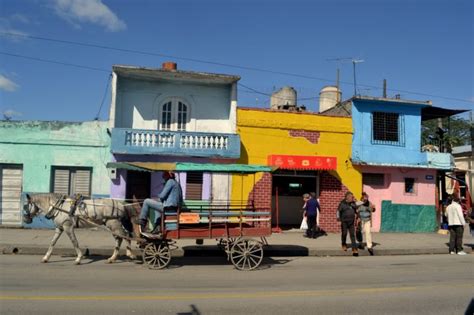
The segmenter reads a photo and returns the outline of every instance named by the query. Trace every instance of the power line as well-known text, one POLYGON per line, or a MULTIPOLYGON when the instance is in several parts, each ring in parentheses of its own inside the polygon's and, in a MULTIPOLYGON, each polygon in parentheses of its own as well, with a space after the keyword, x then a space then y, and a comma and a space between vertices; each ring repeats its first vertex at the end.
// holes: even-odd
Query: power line
POLYGON ((50 63, 66 66, 73 67, 90 70, 104 72, 110 73, 112 71, 83 65, 80 65, 69 63, 46 59, 41 58, 22 55, 10 53, 8 52, 0 51, 0 54, 15 57, 20 58, 37 61, 41 62, 50 63))
POLYGON ((102 109, 104 103, 107 96, 108 89, 110 84, 110 79, 111 81, 112 74, 109 74, 106 86, 101 103, 99 109, 95 118, 95 120, 99 120, 100 116, 100 113, 102 109))
MULTIPOLYGON (((166 58, 170 58, 198 63, 208 64, 251 71, 262 72, 313 80, 333 83, 335 80, 313 76, 294 73, 271 70, 254 67, 231 64, 224 63, 172 55, 153 52, 115 47, 90 43, 56 39, 52 38, 7 32, 0 32, 0 34, 10 36, 27 38, 37 40, 53 42, 72 45, 95 48, 115 51, 161 57, 166 58)), ((431 94, 398 89, 386 89, 390 91, 435 98, 470 103, 474 103, 474 101, 452 97, 431 94)), ((359 86, 382 90, 382 88, 378 86, 363 84, 359 84, 359 86)), ((341 81, 340 84, 353 85, 353 83, 341 81)))

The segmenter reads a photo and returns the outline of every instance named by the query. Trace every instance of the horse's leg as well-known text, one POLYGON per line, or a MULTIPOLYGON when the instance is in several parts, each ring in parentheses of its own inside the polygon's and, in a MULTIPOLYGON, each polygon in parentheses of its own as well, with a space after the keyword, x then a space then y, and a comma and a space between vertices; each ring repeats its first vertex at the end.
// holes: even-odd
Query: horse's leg
POLYGON ((133 260, 137 259, 136 258, 136 257, 133 253, 131 249, 131 240, 127 239, 125 239, 126 243, 127 243, 126 248, 126 256, 133 260))
POLYGON ((113 219, 115 220, 110 220, 106 222, 106 226, 110 229, 113 234, 116 243, 112 256, 108 258, 107 262, 110 263, 114 263, 117 258, 119 254, 120 247, 123 240, 120 236, 123 235, 123 229, 121 223, 117 220, 113 219))
POLYGON ((56 243, 62 234, 63 233, 63 229, 59 227, 56 227, 55 232, 55 233, 52 239, 49 247, 45 255, 42 259, 43 264, 44 263, 47 263, 53 251, 53 249, 56 243))
POLYGON ((123 239, 121 237, 117 236, 114 235, 114 237, 116 244, 114 248, 114 250, 112 256, 107 259, 108 264, 109 263, 111 263, 115 262, 118 256, 121 244, 123 239))
POLYGON ((82 251, 80 250, 78 242, 74 232, 74 227, 72 224, 68 224, 66 225, 65 225, 64 229, 71 241, 71 242, 73 245, 77 255, 77 257, 75 260, 75 264, 79 265, 83 256, 82 251))

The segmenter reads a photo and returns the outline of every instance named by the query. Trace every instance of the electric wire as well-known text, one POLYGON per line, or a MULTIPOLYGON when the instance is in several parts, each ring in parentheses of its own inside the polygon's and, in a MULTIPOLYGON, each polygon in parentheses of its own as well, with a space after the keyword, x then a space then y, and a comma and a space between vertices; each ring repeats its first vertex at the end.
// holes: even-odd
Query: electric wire
MULTIPOLYGON (((238 65, 186 57, 147 51, 115 47, 84 42, 58 39, 53 38, 8 32, 0 32, 1 35, 16 37, 21 37, 31 39, 80 46, 129 53, 175 59, 198 63, 208 64, 238 69, 269 73, 300 78, 333 83, 335 81, 331 79, 295 73, 266 69, 248 66, 238 65)), ((474 103, 474 101, 470 100, 446 96, 432 94, 399 89, 388 88, 387 91, 399 92, 409 94, 436 98, 469 103, 474 103)), ((358 84, 359 87, 364 87, 382 90, 382 88, 378 86, 365 84, 358 84)), ((349 85, 353 85, 353 82, 340 81, 340 84, 349 85)))

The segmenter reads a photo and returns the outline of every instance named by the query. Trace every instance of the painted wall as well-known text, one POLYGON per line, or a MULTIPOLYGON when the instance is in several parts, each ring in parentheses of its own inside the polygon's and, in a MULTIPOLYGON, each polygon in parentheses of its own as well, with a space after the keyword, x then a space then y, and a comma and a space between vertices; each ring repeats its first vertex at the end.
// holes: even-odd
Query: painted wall
MULTIPOLYGON (((241 137, 242 146, 241 151, 241 157, 237 163, 266 165, 268 156, 273 154, 292 155, 327 156, 337 156, 337 170, 328 172, 333 177, 344 184, 339 187, 346 187, 357 195, 361 195, 362 187, 361 173, 351 164, 352 126, 351 118, 325 116, 307 113, 299 113, 281 112, 266 110, 239 108, 237 114, 237 130, 241 137)), ((262 186, 264 181, 271 183, 271 177, 262 178, 265 174, 257 174, 254 181, 253 175, 244 176, 243 182, 240 175, 234 175, 232 190, 232 200, 248 199, 256 182, 257 194, 262 193, 269 196, 267 200, 271 200, 271 190, 262 186)), ((336 200, 327 208, 326 213, 335 220, 336 200)))
POLYGON ((148 129, 157 130, 159 126, 160 108, 170 97, 180 97, 190 108, 190 120, 188 124, 188 131, 235 133, 235 122, 231 108, 232 85, 202 85, 186 83, 173 83, 161 81, 153 81, 137 80, 118 77, 117 82, 115 110, 115 123, 114 127, 121 128, 148 129))
POLYGON ((354 162, 359 162, 394 165, 427 165, 427 154, 421 152, 421 111, 422 105, 398 103, 363 100, 353 100, 352 113, 354 132, 352 157, 354 162), (372 144, 372 112, 398 113, 403 121, 403 129, 401 130, 404 141, 404 145, 392 145, 372 144))
POLYGON ((22 164, 23 168, 23 192, 51 192, 51 166, 92 167, 92 194, 96 196, 109 196, 110 190, 110 179, 105 165, 110 159, 109 146, 110 138, 106 131, 108 122, 96 121, 76 123, 64 122, 30 121, 0 121, 0 163, 22 164))
MULTIPOLYGON (((380 167, 365 166, 360 168, 362 173, 380 173, 384 174, 384 186, 375 186, 363 185, 363 190, 369 194, 369 198, 376 208, 376 212, 373 214, 372 227, 372 231, 379 232, 382 222, 382 201, 390 201, 394 204, 407 205, 412 205, 435 206, 436 202, 435 192, 436 190, 436 170, 408 168, 380 167), (405 193, 405 178, 415 178, 415 193, 411 194, 405 193)), ((359 195, 355 196, 360 199, 359 195)))

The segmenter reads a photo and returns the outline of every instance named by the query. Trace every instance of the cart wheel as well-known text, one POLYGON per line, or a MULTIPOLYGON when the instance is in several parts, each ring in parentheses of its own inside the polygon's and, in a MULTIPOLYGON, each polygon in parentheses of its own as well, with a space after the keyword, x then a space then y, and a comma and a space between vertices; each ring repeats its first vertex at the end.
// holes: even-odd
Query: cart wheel
POLYGON ((161 242, 159 243, 150 243, 146 245, 143 251, 143 262, 147 265, 149 269, 162 269, 168 266, 171 260, 171 255, 169 247, 166 242, 161 242))
POLYGON ((261 263, 263 259, 263 248, 261 242, 251 239, 241 239, 234 242, 231 251, 230 256, 232 264, 239 270, 246 270, 244 271, 252 270, 258 267, 261 263))

